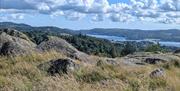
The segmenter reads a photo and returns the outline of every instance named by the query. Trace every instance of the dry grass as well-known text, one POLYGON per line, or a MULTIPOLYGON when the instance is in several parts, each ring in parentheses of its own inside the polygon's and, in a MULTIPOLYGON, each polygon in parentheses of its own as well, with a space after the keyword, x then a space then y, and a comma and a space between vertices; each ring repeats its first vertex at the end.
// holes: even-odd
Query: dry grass
POLYGON ((119 66, 105 65, 105 64, 97 66, 88 66, 74 72, 74 73, 62 76, 56 75, 58 76, 49 76, 44 72, 38 69, 37 66, 38 65, 44 62, 48 61, 52 59, 62 58, 66 58, 67 57, 63 55, 53 51, 49 52, 43 53, 42 54, 36 53, 31 54, 33 55, 14 57, 0 57, 0 91, 180 91, 180 68, 177 66, 170 64, 171 69, 165 69, 166 74, 165 77, 161 78, 157 78, 153 79, 149 77, 149 74, 154 68, 163 67, 163 65, 159 65, 151 66, 153 65, 145 66, 138 66, 140 67, 133 66, 117 65, 119 66))

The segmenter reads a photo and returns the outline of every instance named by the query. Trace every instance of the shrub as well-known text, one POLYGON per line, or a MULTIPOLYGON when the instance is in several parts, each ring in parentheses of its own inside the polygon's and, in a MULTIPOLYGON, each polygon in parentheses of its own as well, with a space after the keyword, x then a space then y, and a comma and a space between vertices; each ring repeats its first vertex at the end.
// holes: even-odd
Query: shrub
POLYGON ((179 60, 175 60, 174 62, 174 66, 180 68, 180 61, 179 60))
POLYGON ((155 52, 153 53, 160 52, 165 52, 165 49, 162 48, 159 43, 157 44, 151 45, 146 48, 145 51, 146 52, 155 52))
POLYGON ((123 56, 127 56, 125 55, 131 54, 135 52, 136 52, 136 50, 135 46, 134 46, 128 42, 127 42, 125 46, 122 50, 121 55, 123 56))

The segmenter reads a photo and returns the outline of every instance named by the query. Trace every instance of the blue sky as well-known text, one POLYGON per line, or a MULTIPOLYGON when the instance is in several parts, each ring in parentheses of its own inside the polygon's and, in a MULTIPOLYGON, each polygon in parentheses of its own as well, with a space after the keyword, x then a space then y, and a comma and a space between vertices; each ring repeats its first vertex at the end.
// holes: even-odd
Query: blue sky
MULTIPOLYGON (((67 10, 57 9, 52 6, 49 5, 44 2, 36 2, 36 0, 32 0, 32 2, 27 2, 19 3, 19 4, 12 7, 10 3, 14 3, 12 2, 8 2, 4 0, 0 0, 2 4, 2 6, 0 12, 1 13, 0 17, 0 21, 10 21, 20 23, 24 23, 29 24, 35 26, 56 26, 62 28, 67 28, 77 30, 82 29, 103 28, 110 28, 143 29, 147 30, 162 29, 180 29, 180 15, 179 10, 180 12, 179 6, 176 6, 175 11, 167 6, 165 7, 167 8, 161 8, 159 4, 155 5, 156 1, 159 3, 159 1, 156 0, 155 1, 150 3, 150 1, 148 0, 148 4, 147 3, 140 0, 134 0, 133 4, 128 0, 102 0, 96 1, 98 0, 92 0, 88 1, 84 0, 84 2, 87 2, 87 6, 85 8, 89 9, 88 11, 84 11, 81 9, 77 9, 81 6, 82 0, 74 0, 79 4, 69 3, 66 5, 62 4, 63 7, 73 8, 69 10, 67 10), (36 3, 40 3, 36 5, 40 6, 42 5, 44 6, 40 7, 33 6, 35 2, 36 3), (158 10, 164 10, 165 14, 161 14, 158 10), (25 7, 28 9, 24 9, 20 7, 25 7), (111 10, 111 13, 108 12, 111 10), (26 4, 26 6, 24 5, 22 4, 26 4), (150 5, 148 6, 144 6, 146 5, 150 5), (114 4, 114 6, 111 5, 114 4), (117 4, 120 3, 119 5, 117 4), (62 15, 60 14, 63 13, 62 15)), ((166 5, 166 3, 171 3, 169 4, 175 5, 170 1, 172 0, 164 0, 168 2, 164 2, 161 6, 166 5)), ((61 7, 52 2, 50 3, 52 3, 58 7, 61 7)), ((46 1, 50 2, 47 0, 39 0, 42 1, 46 1)), ((14 0, 17 1, 17 2, 22 0, 14 0)), ((173 2, 176 3, 180 3, 178 2, 173 2)), ((58 2, 61 3, 61 1, 58 2)), ((173 6, 168 6, 171 7, 173 6)))

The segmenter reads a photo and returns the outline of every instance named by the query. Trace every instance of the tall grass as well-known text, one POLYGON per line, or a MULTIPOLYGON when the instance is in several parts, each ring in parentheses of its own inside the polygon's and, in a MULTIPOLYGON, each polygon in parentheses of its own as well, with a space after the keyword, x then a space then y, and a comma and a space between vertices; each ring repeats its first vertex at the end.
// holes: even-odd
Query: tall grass
MULTIPOLYGON (((51 52, 38 53, 34 53, 30 55, 25 56, 9 57, 3 57, 5 56, 0 57, 0 91, 180 91, 180 69, 178 65, 179 61, 169 64, 170 68, 171 69, 165 69, 165 77, 161 78, 151 78, 149 77, 149 73, 155 69, 153 68, 159 67, 159 65, 151 66, 153 65, 143 66, 138 66, 140 67, 132 66, 119 65, 115 66, 106 64, 98 65, 99 66, 94 65, 83 67, 76 71, 70 74, 66 74, 62 76, 57 75, 55 76, 51 76, 47 75, 45 71, 39 70, 37 66, 42 63, 46 62, 52 59, 62 58, 66 58, 67 57, 54 51, 49 51, 51 52)), ((162 64, 161 67, 163 66, 162 64)))

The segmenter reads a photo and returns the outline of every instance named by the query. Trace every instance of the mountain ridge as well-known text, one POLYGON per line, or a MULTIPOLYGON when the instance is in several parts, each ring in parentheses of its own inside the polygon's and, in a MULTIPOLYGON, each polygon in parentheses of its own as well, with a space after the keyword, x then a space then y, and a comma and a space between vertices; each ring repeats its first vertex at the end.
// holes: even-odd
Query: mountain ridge
POLYGON ((153 39, 158 39, 162 41, 169 41, 176 42, 180 42, 180 31, 179 29, 175 29, 159 30, 149 30, 133 29, 125 29, 111 28, 107 29, 103 28, 97 28, 86 30, 79 30, 77 31, 68 29, 64 29, 52 26, 45 26, 35 27, 25 24, 21 23, 5 22, 0 22, 0 28, 13 28, 20 31, 24 32, 35 31, 40 31, 45 32, 51 34, 59 34, 63 33, 70 34, 72 35, 81 33, 84 34, 90 34, 105 35, 112 36, 125 37, 126 39, 133 40, 153 39))
POLYGON ((94 29, 90 30, 86 30, 88 31, 82 30, 77 32, 84 34, 88 34, 101 35, 113 36, 124 37, 129 40, 136 40, 151 39, 159 39, 163 41, 169 41, 180 42, 180 30, 176 29, 163 30, 149 31, 141 30, 137 29, 139 30, 134 29, 136 30, 129 29, 131 30, 127 29, 94 29))
POLYGON ((180 31, 180 29, 173 28, 171 29, 153 29, 149 30, 145 29, 139 29, 133 28, 135 29, 121 28, 97 28, 87 29, 83 29, 73 30, 75 29, 62 28, 55 26, 33 26, 28 24, 22 23, 7 22, 0 22, 0 28, 2 28, 2 26, 7 25, 7 27, 11 28, 8 26, 13 25, 19 26, 17 25, 21 26, 36 27, 36 28, 47 27, 47 28, 50 27, 55 27, 56 28, 69 30, 76 31, 84 31, 97 30, 101 29, 106 30, 113 30, 111 29, 116 30, 128 30, 133 31, 131 30, 145 31, 163 31, 176 30, 180 31))
POLYGON ((73 34, 73 31, 68 29, 59 28, 54 26, 40 26, 36 27, 38 26, 35 27, 27 24, 21 23, 6 22, 0 22, 0 29, 8 28, 15 29, 19 31, 25 32, 34 31, 45 31, 49 32, 51 29, 51 32, 58 33, 64 33, 73 34))

